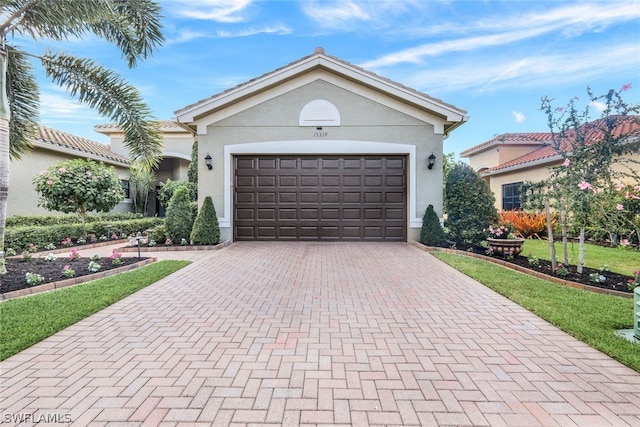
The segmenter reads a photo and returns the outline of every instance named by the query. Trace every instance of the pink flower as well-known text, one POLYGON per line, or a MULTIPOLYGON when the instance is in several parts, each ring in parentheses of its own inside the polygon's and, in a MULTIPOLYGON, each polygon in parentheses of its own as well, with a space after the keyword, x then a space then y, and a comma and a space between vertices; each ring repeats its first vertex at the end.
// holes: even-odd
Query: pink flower
POLYGON ((627 199, 631 198, 631 195, 629 191, 626 191, 625 194, 625 199, 627 199))
POLYGON ((91 176, 91 172, 89 171, 87 171, 86 174, 87 176, 91 176))
POLYGON ((632 88, 632 84, 630 83, 626 83, 625 85, 624 83, 621 89, 621 91, 627 91, 631 89, 632 88))
POLYGON ((640 185, 636 186, 634 186, 634 190, 636 191, 640 191, 640 185))
POLYGON ((46 183, 48 185, 52 185, 53 183, 53 181, 51 180, 47 180, 46 183))
POLYGON ((564 110, 564 108, 562 107, 557 107, 556 110, 556 112, 563 112, 564 110))
POLYGON ((70 269, 70 265, 65 265, 63 268, 64 272, 65 271, 70 269))
POLYGON ((42 176, 47 173, 46 172, 45 170, 41 170, 39 174, 41 176, 42 176))
POLYGON ((563 163, 562 165, 566 167, 568 167, 570 164, 570 160, 567 158, 566 158, 563 163))
POLYGON ((578 186, 581 190, 591 189, 592 187, 592 185, 587 182, 583 179, 582 179, 578 186))
POLYGON ((615 185, 616 191, 621 191, 624 187, 625 185, 623 183, 619 183, 615 185))
POLYGON ((620 245, 623 246, 628 246, 630 243, 628 239, 623 239, 620 241, 620 245))
POLYGON ((621 204, 617 204, 616 208, 619 212, 620 211, 624 210, 624 206, 621 204))
POLYGON ((60 167, 58 171, 62 173, 65 173, 66 171, 67 170, 63 167, 60 167))

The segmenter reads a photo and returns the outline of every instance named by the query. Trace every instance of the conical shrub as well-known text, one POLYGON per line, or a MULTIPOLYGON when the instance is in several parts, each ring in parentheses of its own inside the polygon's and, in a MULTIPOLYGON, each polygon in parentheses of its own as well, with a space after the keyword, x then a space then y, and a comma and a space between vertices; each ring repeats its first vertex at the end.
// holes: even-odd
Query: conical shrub
POLYGON ((433 205, 430 204, 424 213, 420 237, 420 242, 425 245, 430 246, 444 246, 446 242, 445 234, 440 224, 439 218, 435 212, 433 205))
POLYGON ((214 245, 219 243, 220 237, 220 231, 219 224, 216 212, 210 196, 206 196, 195 220, 191 234, 191 243, 195 245, 214 245))

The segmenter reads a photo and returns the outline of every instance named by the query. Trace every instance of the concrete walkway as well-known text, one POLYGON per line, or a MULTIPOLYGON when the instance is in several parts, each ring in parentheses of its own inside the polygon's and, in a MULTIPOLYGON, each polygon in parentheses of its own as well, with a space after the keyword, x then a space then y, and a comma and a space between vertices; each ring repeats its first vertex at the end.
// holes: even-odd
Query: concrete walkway
POLYGON ((197 254, 195 263, 9 359, 2 363, 2 422, 11 426, 18 417, 29 421, 47 419, 78 426, 274 425, 577 426, 640 426, 640 375, 575 339, 415 247, 404 243, 237 243, 220 250, 197 254))

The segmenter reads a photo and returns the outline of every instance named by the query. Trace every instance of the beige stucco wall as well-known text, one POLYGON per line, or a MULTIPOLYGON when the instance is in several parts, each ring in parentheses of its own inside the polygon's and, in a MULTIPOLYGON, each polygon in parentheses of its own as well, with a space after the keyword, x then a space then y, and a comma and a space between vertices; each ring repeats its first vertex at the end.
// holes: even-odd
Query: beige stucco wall
POLYGON ((410 200, 414 210, 408 209, 408 238, 413 241, 419 237, 420 225, 415 219, 420 220, 428 204, 433 204, 437 214, 442 215, 442 135, 434 134, 434 126, 348 90, 323 80, 317 80, 234 114, 208 126, 205 134, 198 135, 200 158, 209 153, 213 158, 214 170, 208 171, 203 161, 199 161, 199 204, 207 196, 211 196, 221 221, 222 239, 231 239, 232 191, 229 180, 232 170, 230 146, 237 147, 248 144, 256 152, 244 154, 279 153, 325 153, 329 152, 359 154, 373 152, 391 154, 406 148, 413 151, 408 157, 408 198, 415 192, 415 200, 410 200), (341 119, 341 127, 323 127, 326 137, 314 137, 316 127, 299 126, 299 113, 308 102, 318 99, 329 101, 338 109, 341 119), (431 170, 427 169, 427 157, 433 152, 437 158, 436 166, 431 170))
POLYGON ((482 169, 494 167, 510 161, 522 156, 534 150, 539 147, 539 145, 531 146, 517 145, 519 146, 507 145, 499 145, 499 146, 488 149, 473 155, 469 156, 469 163, 472 168, 477 171, 482 169))
MULTIPOLYGON (((59 162, 77 158, 77 156, 36 147, 31 151, 22 156, 22 160, 10 161, 10 181, 8 199, 8 216, 17 215, 49 215, 62 214, 59 212, 53 211, 49 211, 37 206, 38 202, 38 195, 32 183, 33 178, 43 170, 59 162)), ((113 209, 114 212, 127 212, 131 210, 131 200, 125 200, 113 209)), ((128 168, 120 167, 115 167, 116 172, 121 179, 128 179, 128 168)))

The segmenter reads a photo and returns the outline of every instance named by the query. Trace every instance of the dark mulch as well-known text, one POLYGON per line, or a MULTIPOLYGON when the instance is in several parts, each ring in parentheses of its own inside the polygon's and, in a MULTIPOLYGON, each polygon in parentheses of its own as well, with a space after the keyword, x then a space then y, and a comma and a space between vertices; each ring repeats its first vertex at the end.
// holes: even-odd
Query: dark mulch
MULTIPOLYGON (((563 276, 556 274, 552 271, 551 262, 544 260, 538 260, 538 265, 531 265, 528 258, 521 254, 510 259, 497 256, 492 256, 492 258, 499 259, 532 270, 552 276, 558 277, 570 281, 586 285, 607 289, 631 293, 634 293, 629 287, 629 279, 634 279, 633 277, 620 274, 613 272, 584 267, 582 274, 578 273, 575 265, 564 266, 568 273, 563 276), (601 282, 594 281, 591 275, 603 276, 605 279, 601 282)), ((465 248, 458 247, 458 249, 472 251, 479 254, 490 256, 486 253, 486 249, 481 247, 465 248)))
MULTIPOLYGON (((94 273, 88 270, 90 259, 85 257, 72 261, 67 257, 60 257, 53 261, 47 261, 42 258, 33 258, 25 262, 20 258, 6 258, 7 273, 0 276, 0 293, 5 293, 29 287, 26 281, 26 273, 36 273, 42 275, 44 279, 41 284, 59 281, 68 279, 63 273, 63 269, 65 265, 69 265, 75 272, 74 278, 89 275, 94 273)), ((113 265, 111 259, 105 257, 96 260, 101 267, 98 272, 104 271, 133 264, 148 258, 126 257, 122 257, 120 265, 113 265)))

